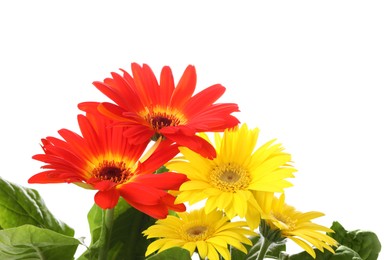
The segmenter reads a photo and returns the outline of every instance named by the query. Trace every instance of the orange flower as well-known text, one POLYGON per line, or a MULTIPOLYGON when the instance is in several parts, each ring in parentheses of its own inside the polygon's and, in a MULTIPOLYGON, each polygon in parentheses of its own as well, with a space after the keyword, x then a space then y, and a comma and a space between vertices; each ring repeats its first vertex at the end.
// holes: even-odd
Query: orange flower
POLYGON ((46 163, 42 168, 46 170, 31 177, 27 182, 32 183, 73 183, 85 188, 98 190, 95 196, 95 203, 104 209, 115 207, 121 195, 131 206, 155 218, 165 218, 169 209, 177 211, 185 211, 185 206, 181 204, 174 205, 175 198, 166 191, 171 190, 177 190, 186 179, 185 175, 169 172, 158 174, 153 174, 155 171, 178 153, 177 145, 173 145, 166 142, 157 141, 153 147, 144 154, 149 142, 132 145, 131 140, 123 137, 123 132, 128 130, 124 127, 108 127, 113 121, 100 115, 97 110, 98 103, 89 103, 86 115, 78 115, 78 121, 82 136, 66 129, 62 129, 58 131, 63 140, 53 137, 42 138, 42 146, 44 154, 33 155, 33 159, 46 163), (145 158, 140 159, 141 155, 145 158))
MULTIPOLYGON (((239 112, 237 104, 227 103, 214 103, 226 91, 224 86, 217 84, 207 88, 193 96, 196 84, 196 72, 194 66, 189 65, 184 72, 176 87, 170 67, 166 66, 162 68, 159 84, 150 67, 145 64, 141 66, 133 62, 131 66, 133 76, 123 70, 123 76, 112 72, 112 78, 108 78, 101 82, 92 83, 116 104, 104 102, 99 105, 98 110, 104 115, 117 121, 121 125, 130 127, 123 133, 129 138, 131 143, 142 143, 154 137, 162 136, 167 140, 189 148, 205 157, 211 158, 215 157, 215 150, 207 141, 196 135, 197 132, 220 132, 237 125, 240 121, 230 113, 239 112)), ((84 107, 90 103, 79 104, 84 107)))

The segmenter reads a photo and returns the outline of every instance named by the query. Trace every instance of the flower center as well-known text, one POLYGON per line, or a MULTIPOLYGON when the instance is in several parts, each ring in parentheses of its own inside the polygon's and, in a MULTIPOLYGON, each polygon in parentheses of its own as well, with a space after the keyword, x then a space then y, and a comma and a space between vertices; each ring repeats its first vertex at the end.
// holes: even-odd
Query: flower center
POLYGON ((279 214, 272 213, 273 216, 278 220, 280 227, 278 227, 279 229, 284 230, 294 230, 296 225, 297 221, 296 219, 293 219, 288 216, 283 215, 279 214))
POLYGON ((173 115, 170 115, 164 112, 164 113, 157 112, 159 113, 152 112, 151 114, 147 114, 145 117, 145 119, 152 127, 155 131, 159 131, 161 128, 169 126, 176 126, 180 124, 180 120, 173 115))
POLYGON ((125 163, 123 162, 108 161, 104 160, 103 162, 99 163, 99 164, 92 172, 93 176, 100 180, 108 180, 119 184, 123 183, 131 177, 132 175, 131 171, 127 168, 125 163))
POLYGON ((223 191, 230 192, 236 192, 237 190, 241 190, 245 189, 249 186, 251 179, 248 171, 239 166, 234 164, 229 163, 227 164, 218 166, 211 171, 210 178, 211 184, 219 189, 223 191))
POLYGON ((186 238, 187 241, 196 241, 205 240, 205 239, 207 235, 207 230, 208 230, 207 226, 203 226, 199 225, 200 226, 193 226, 185 230, 186 238))
POLYGON ((161 128, 169 126, 176 126, 185 123, 186 121, 185 117, 180 112, 176 111, 167 111, 167 109, 163 109, 158 107, 153 107, 155 108, 145 108, 147 109, 140 114, 144 117, 144 118, 154 130, 158 132, 161 128))
MULTIPOLYGON (((171 118, 160 116, 155 116, 150 119, 150 122, 154 129, 158 130, 162 128, 163 127, 170 126, 174 120, 171 116, 171 118)), ((172 125, 176 125, 175 123, 172 125)))

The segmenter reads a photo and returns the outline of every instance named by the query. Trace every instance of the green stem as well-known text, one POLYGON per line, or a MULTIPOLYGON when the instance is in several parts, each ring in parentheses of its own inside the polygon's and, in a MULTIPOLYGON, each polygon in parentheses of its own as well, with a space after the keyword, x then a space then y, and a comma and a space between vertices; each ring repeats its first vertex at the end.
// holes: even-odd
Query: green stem
POLYGON ((264 241, 262 241, 260 249, 256 258, 256 260, 263 260, 269 247, 272 243, 273 242, 267 239, 268 238, 263 237, 262 240, 264 241))
POLYGON ((98 260, 104 260, 108 259, 107 257, 109 249, 110 239, 113 225, 114 221, 114 208, 110 209, 103 210, 102 223, 100 238, 99 238, 101 242, 100 244, 98 260))

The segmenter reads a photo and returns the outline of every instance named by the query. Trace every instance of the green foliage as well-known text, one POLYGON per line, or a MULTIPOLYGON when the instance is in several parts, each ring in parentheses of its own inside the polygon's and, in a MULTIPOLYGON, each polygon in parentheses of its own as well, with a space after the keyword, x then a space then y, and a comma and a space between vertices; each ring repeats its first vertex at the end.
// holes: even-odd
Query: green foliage
POLYGON ((343 226, 339 222, 335 221, 332 225, 331 229, 332 229, 336 232, 334 233, 327 234, 337 240, 341 244, 350 248, 358 253, 363 260, 376 260, 378 257, 381 250, 381 244, 377 236, 374 232, 362 230, 357 230, 349 231, 345 230, 343 226))
MULTIPOLYGON (((314 250, 316 254, 316 260, 362 260, 358 253, 348 247, 341 245, 335 250, 335 254, 326 250, 323 252, 317 249, 314 249, 314 250)), ((279 259, 284 260, 313 260, 312 256, 310 255, 305 251, 299 253, 291 255, 285 254, 287 253, 282 253, 282 254, 279 259)))
POLYGON ((23 225, 18 227, 6 229, 0 231, 0 259, 14 260, 19 259, 28 260, 26 259, 56 260, 60 259, 63 260, 74 259, 73 257, 77 248, 80 243, 77 239, 47 229, 41 228, 31 225, 23 225))
POLYGON ((168 167, 167 169, 164 165, 160 167, 160 168, 155 171, 155 173, 160 174, 161 173, 168 172, 169 171, 168 167))
POLYGON ((47 208, 44 202, 37 191, 14 184, 0 178, 0 259, 5 259, 9 260, 18 259, 39 259, 52 260, 63 259, 61 260, 73 259, 77 248, 80 243, 77 239, 73 238, 74 230, 61 221, 57 220, 47 208))
MULTIPOLYGON (((326 250, 323 252, 317 249, 314 249, 316 256, 316 260, 376 260, 378 257, 381 249, 381 245, 378 238, 375 233, 369 231, 359 230, 349 231, 345 230, 343 226, 339 222, 335 221, 332 225, 331 229, 335 231, 334 233, 328 233, 328 235, 332 237, 339 242, 339 246, 335 250, 335 254, 332 253, 326 250)), ((304 251, 297 254, 289 255, 285 253, 282 253, 280 259, 283 260, 312 260, 313 258, 305 251, 304 251)))
MULTIPOLYGON (((55 218, 46 207, 44 202, 37 191, 10 183, 0 178, 0 259, 14 260, 21 259, 69 260, 74 259, 74 255, 80 242, 73 237, 74 233, 73 229, 55 218)), ((145 259, 144 254, 148 246, 152 241, 143 236, 141 232, 155 223, 155 219, 133 208, 121 198, 114 210, 114 217, 108 253, 108 259, 145 259)), ((326 250, 322 252, 315 248, 316 260, 377 260, 381 249, 381 245, 376 234, 370 231, 360 230, 346 231, 339 222, 333 222, 332 229, 336 232, 327 234, 340 242, 334 254, 326 250)), ((103 210, 94 204, 88 214, 88 218, 91 235, 91 244, 88 250, 78 260, 94 260, 98 258, 99 249, 102 245, 101 233, 103 221, 103 210)), ((273 242, 266 252, 266 258, 285 260, 312 260, 313 258, 305 251, 295 254, 289 255, 285 253, 286 249, 285 240, 280 240, 278 234, 263 231, 273 239, 267 241, 273 242)), ((245 245, 248 251, 246 254, 232 247, 231 254, 233 260, 254 260, 257 256, 264 238, 258 236, 250 238, 254 246, 245 245)), ((190 260, 191 256, 187 250, 180 248, 172 248, 146 258, 150 260, 190 260)), ((162 167, 160 172, 164 172, 168 169, 162 167)))
MULTIPOLYGON (((261 246, 262 241, 263 243, 263 238, 260 239, 259 235, 254 237, 249 237, 252 242, 253 246, 245 245, 246 248, 248 252, 248 254, 246 254, 241 251, 236 249, 237 248, 232 247, 231 251, 231 255, 233 260, 254 260, 256 259, 261 246)), ((285 242, 287 241, 283 241, 278 243, 273 243, 268 249, 266 255, 267 258, 271 258, 278 259, 279 256, 281 252, 286 250, 286 246, 285 242)))
POLYGON ((22 225, 27 224, 51 230, 67 236, 74 236, 74 230, 61 221, 57 220, 47 208, 44 202, 36 190, 23 187, 9 182, 1 178, 0 179, 0 228, 3 229, 18 227, 22 225))
MULTIPOLYGON (((126 201, 121 198, 115 208, 114 215, 114 222, 111 234, 111 238, 109 246, 108 259, 145 259, 144 255, 147 247, 151 242, 142 235, 142 232, 150 226, 155 223, 155 219, 131 207, 126 201)), ((78 260, 87 259, 97 259, 99 247, 101 246, 100 235, 102 226, 103 210, 96 205, 94 205, 88 213, 88 218, 91 235, 91 245, 88 251, 85 252, 78 260)))
POLYGON ((279 256, 281 252, 286 251, 286 241, 282 241, 282 242, 275 243, 270 246, 267 251, 266 256, 266 257, 271 258, 278 259, 279 256))

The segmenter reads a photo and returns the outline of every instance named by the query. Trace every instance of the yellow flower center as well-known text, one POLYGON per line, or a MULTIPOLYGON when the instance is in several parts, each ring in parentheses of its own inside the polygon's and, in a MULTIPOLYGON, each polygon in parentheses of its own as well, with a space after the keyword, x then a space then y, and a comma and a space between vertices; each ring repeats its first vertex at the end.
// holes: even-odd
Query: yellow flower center
POLYGON ((294 230, 296 226, 297 220, 285 215, 272 213, 272 214, 278 221, 279 229, 284 230, 294 230))
POLYGON ((109 180, 116 183, 120 184, 126 182, 132 175, 131 171, 127 168, 125 163, 123 162, 110 161, 104 160, 104 161, 99 163, 97 167, 93 169, 92 174, 94 177, 100 180, 109 180))
POLYGON ((228 192, 235 192, 239 190, 244 190, 249 186, 251 179, 248 171, 239 166, 234 164, 228 163, 229 164, 219 165, 212 170, 210 176, 210 180, 212 185, 217 188, 223 191, 228 192))
POLYGON ((187 241, 202 241, 207 239, 208 233, 208 228, 207 226, 199 225, 194 225, 196 226, 191 226, 184 231, 184 239, 187 241))

